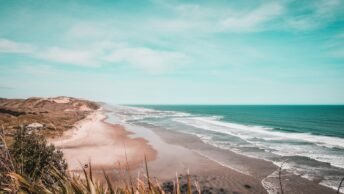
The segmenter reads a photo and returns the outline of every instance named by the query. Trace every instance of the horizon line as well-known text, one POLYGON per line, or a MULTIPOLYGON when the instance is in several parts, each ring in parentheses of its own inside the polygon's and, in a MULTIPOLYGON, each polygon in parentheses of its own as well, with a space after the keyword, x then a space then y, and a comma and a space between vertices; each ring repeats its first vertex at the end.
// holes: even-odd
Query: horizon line
POLYGON ((215 106, 344 106, 344 104, 149 104, 143 103, 145 104, 120 104, 118 105, 136 106, 143 106, 147 105, 158 106, 187 106, 185 105, 192 106, 198 106, 202 105, 215 106))

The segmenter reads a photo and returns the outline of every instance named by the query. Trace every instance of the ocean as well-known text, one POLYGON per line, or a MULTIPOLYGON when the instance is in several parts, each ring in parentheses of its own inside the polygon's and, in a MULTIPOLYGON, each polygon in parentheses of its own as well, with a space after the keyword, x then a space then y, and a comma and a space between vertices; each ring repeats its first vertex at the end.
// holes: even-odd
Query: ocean
POLYGON ((122 119, 129 123, 140 125, 151 125, 160 127, 164 129, 176 131, 194 135, 200 138, 203 142, 223 149, 227 149, 246 156, 258 158, 271 161, 277 165, 284 163, 283 168, 290 172, 332 188, 336 189, 341 178, 344 177, 344 106, 338 105, 136 105, 132 106, 123 106, 119 110, 122 119))

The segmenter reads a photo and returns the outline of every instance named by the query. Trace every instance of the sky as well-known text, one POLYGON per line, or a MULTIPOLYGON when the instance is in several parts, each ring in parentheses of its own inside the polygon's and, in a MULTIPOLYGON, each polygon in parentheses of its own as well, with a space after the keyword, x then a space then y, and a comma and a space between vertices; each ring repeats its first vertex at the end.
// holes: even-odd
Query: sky
POLYGON ((227 0, 207 1, 142 0, 138 1, 98 0, 67 1, 59 0, 0 0, 0 97, 12 98, 70 96, 108 102, 115 104, 344 104, 344 0, 309 0, 255 1, 249 0, 231 1, 227 0))

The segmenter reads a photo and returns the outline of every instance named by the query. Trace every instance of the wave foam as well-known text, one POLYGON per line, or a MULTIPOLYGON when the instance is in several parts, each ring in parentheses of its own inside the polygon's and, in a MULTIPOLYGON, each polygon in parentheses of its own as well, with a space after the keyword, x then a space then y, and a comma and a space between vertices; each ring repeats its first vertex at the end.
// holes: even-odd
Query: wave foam
POLYGON ((252 126, 239 124, 220 121, 211 117, 192 117, 188 118, 179 118, 173 120, 189 125, 191 125, 195 127, 199 127, 215 131, 246 138, 252 138, 252 135, 247 135, 247 131, 257 135, 256 137, 266 140, 298 140, 313 143, 319 146, 323 146, 329 148, 344 148, 344 140, 343 138, 315 135, 307 133, 288 133, 284 132, 276 131, 272 128, 265 127, 261 126, 252 126), (210 128, 215 126, 216 127, 225 127, 221 129, 215 128, 210 128))
POLYGON ((275 154, 283 156, 305 156, 322 162, 326 162, 338 167, 344 168, 344 161, 340 154, 336 154, 331 148, 335 148, 344 149, 344 139, 340 138, 314 135, 305 133, 290 133, 275 131, 271 128, 259 126, 251 126, 220 121, 216 118, 210 117, 188 117, 184 118, 176 118, 172 120, 194 127, 238 137, 262 149, 267 150, 275 154))
POLYGON ((172 111, 161 111, 147 108, 135 107, 130 107, 128 106, 116 105, 113 110, 117 117, 126 122, 140 120, 151 118, 159 118, 176 117, 176 118, 180 117, 184 117, 191 116, 191 114, 182 112, 172 111))

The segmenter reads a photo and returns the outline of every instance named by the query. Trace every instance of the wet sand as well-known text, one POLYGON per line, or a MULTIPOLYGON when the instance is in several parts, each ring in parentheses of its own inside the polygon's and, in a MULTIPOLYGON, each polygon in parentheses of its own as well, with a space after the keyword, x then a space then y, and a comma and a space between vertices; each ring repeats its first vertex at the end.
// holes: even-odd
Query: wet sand
MULTIPOLYGON (((200 182, 200 185, 223 188, 229 193, 280 193, 278 174, 278 167, 271 162, 249 157, 226 150, 220 149, 204 143, 198 137, 191 135, 167 130, 152 126, 145 126, 140 130, 150 130, 161 138, 164 143, 170 146, 175 146, 177 150, 169 154, 164 153, 163 158, 159 158, 159 154, 157 159, 149 163, 153 165, 152 170, 159 177, 163 176, 160 173, 163 169, 154 170, 155 166, 163 166, 169 169, 179 169, 179 172, 186 172, 187 168, 190 168, 190 174, 197 175, 196 179, 200 182), (172 155, 179 159, 177 163, 166 163, 165 158, 172 155)), ((334 190, 320 185, 316 182, 311 181, 287 172, 283 170, 281 178, 284 193, 306 193, 313 194, 336 193, 334 190)), ((155 146, 154 139, 149 139, 149 136, 142 136, 142 132, 140 132, 134 127, 127 126, 128 130, 134 129, 134 133, 141 133, 141 136, 147 139, 152 143, 153 147, 157 147, 158 154, 166 149, 160 145, 155 146)), ((165 170, 163 177, 173 173, 165 170)))
MULTIPOLYGON (((180 144, 184 140, 193 142, 191 141, 195 140, 191 135, 191 139, 183 134, 171 133, 161 129, 157 129, 151 130, 144 127, 125 125, 128 130, 134 132, 136 137, 142 137, 148 139, 153 148, 157 148, 158 155, 156 159, 148 163, 150 174, 156 177, 161 181, 171 181, 175 180, 176 173, 184 175, 189 171, 192 181, 197 181, 201 187, 201 188, 214 191, 218 191, 223 189, 224 193, 267 193, 259 180, 252 176, 240 172, 231 168, 223 166, 216 162, 205 157, 193 150, 180 144)), ((144 174, 144 170, 143 166, 137 170, 144 174)))

